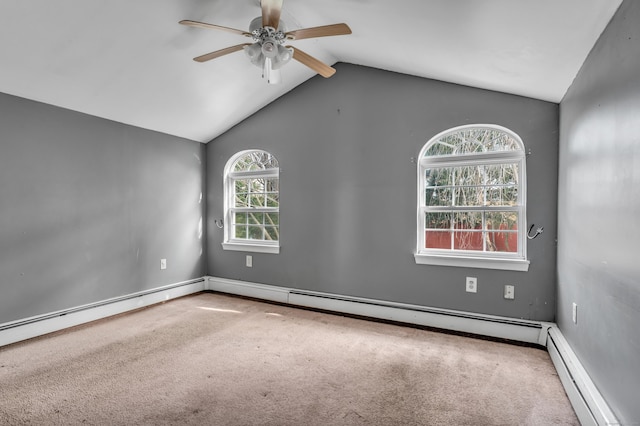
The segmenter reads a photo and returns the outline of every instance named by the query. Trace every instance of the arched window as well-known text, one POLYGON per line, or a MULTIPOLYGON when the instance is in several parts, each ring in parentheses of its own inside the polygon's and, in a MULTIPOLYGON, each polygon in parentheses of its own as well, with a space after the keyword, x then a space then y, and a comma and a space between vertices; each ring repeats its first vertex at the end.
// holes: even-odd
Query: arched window
POLYGON ((527 271, 529 263, 526 258, 526 182, 524 145, 519 137, 508 129, 493 125, 468 125, 447 130, 430 139, 420 152, 418 164, 418 199, 416 263, 527 271))
POLYGON ((223 249, 234 250, 273 253, 279 253, 280 240, 279 217, 279 164, 275 157, 266 151, 258 150, 247 150, 235 154, 226 164, 224 175, 225 209, 224 236, 223 249))

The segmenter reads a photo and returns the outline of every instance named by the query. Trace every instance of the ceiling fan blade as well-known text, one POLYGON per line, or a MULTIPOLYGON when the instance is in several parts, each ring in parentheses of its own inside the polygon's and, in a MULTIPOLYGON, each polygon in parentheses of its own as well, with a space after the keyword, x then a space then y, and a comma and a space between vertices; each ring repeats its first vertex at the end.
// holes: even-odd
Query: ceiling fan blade
POLYGON ((203 55, 194 58, 194 61, 201 62, 205 62, 225 55, 241 50, 246 46, 250 46, 252 43, 245 43, 229 47, 219 50, 203 55))
POLYGON ((279 25, 281 13, 283 2, 283 0, 261 0, 262 14, 262 26, 265 27, 269 26, 277 30, 279 25))
POLYGON ((251 37, 251 33, 244 31, 228 27, 212 24, 189 20, 182 20, 178 23, 189 26, 210 29, 214 29, 221 30, 241 35, 251 37))
POLYGON ((317 59, 311 56, 297 48, 291 46, 287 46, 287 48, 293 48, 294 50, 293 58, 303 64, 315 71, 323 77, 328 78, 335 74, 336 70, 317 59))
POLYGON ((338 23, 340 24, 335 24, 315 27, 290 31, 285 34, 288 39, 295 40, 329 36, 345 35, 352 34, 350 27, 344 23, 338 23))

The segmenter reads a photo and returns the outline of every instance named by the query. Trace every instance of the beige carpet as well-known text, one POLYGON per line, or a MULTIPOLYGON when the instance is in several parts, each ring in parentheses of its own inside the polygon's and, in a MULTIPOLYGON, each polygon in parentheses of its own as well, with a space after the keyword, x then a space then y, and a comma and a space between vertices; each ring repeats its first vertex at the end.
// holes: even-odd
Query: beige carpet
POLYGON ((0 425, 322 425, 579 425, 547 353, 543 350, 298 309, 212 293, 203 293, 0 349, 0 425))

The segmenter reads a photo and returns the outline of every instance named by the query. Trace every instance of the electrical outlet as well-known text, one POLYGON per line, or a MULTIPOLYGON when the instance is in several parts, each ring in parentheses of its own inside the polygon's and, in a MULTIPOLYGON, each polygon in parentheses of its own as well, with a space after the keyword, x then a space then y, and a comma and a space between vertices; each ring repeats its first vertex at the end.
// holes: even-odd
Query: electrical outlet
POLYGON ((165 270, 167 267, 167 260, 165 259, 161 259, 160 262, 160 268, 161 270, 165 270))
POLYGON ((252 267, 252 257, 251 255, 247 255, 246 258, 246 267, 252 267))
POLYGON ((574 324, 577 324, 577 304, 574 302, 572 305, 572 319, 574 324))
POLYGON ((475 293, 477 292, 477 278, 475 277, 466 277, 466 292, 470 292, 475 293))
POLYGON ((507 299, 514 299, 515 295, 514 292, 515 294, 514 286, 512 285, 505 285, 504 290, 504 298, 507 299))

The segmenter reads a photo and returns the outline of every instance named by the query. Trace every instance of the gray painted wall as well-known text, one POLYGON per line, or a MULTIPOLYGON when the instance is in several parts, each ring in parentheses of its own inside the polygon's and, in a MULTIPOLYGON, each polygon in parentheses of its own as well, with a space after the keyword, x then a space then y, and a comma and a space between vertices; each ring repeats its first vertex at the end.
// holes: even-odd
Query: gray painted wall
POLYGON ((0 323, 42 314, 202 276, 204 272, 203 240, 198 234, 198 223, 204 212, 204 202, 199 200, 204 184, 204 145, 141 129, 6 95, 0 93, 0 323), (168 259, 168 269, 160 271, 160 258, 168 259))
POLYGON ((215 276, 304 289, 536 320, 554 320, 555 306, 557 164, 558 146, 558 105, 530 99, 345 64, 338 64, 336 75, 330 79, 314 78, 254 115, 207 145, 208 231, 208 273, 215 276), (504 126, 518 133, 532 154, 527 157, 529 222, 545 228, 544 234, 527 245, 531 266, 528 272, 518 272, 417 265, 414 260, 416 209, 416 165, 412 160, 429 138, 448 128, 471 123, 492 123, 504 126), (281 167, 281 254, 253 254, 253 268, 245 268, 245 253, 221 250, 223 232, 212 223, 223 216, 223 170, 226 162, 235 152, 251 148, 265 149, 276 155, 281 167), (465 293, 465 276, 478 276, 478 294, 465 293), (503 300, 504 284, 515 284, 515 300, 503 300))
POLYGON ((558 287, 558 324, 579 358, 623 424, 640 424, 640 291, 640 77, 640 1, 624 1, 591 53, 561 104, 559 199, 558 287), (578 304, 578 320, 576 325, 572 320, 572 303, 578 304))

